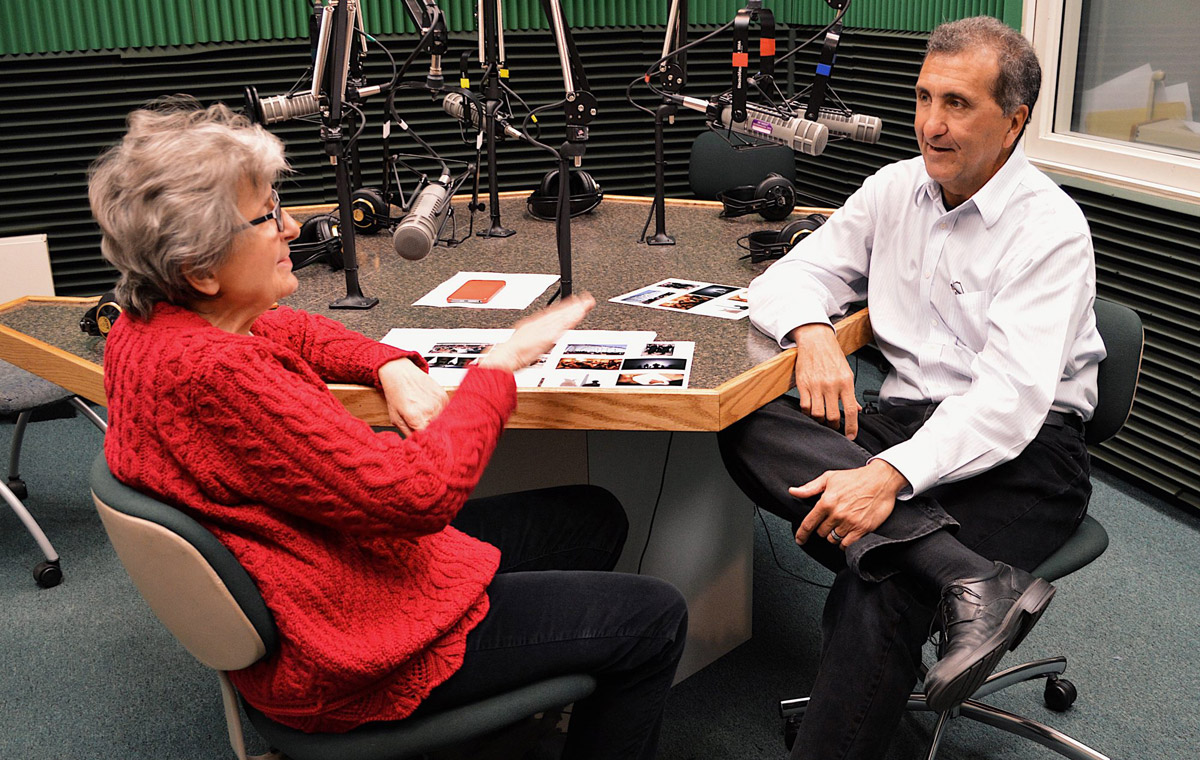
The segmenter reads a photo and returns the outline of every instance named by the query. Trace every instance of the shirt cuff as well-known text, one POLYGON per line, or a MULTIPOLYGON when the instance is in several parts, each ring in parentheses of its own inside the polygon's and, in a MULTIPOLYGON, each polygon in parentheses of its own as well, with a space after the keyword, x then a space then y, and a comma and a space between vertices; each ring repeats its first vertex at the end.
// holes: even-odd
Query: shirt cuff
POLYGON ((936 454, 913 444, 911 440, 895 445, 872 457, 868 462, 879 459, 887 462, 909 481, 909 486, 896 495, 898 499, 907 500, 931 488, 937 484, 938 477, 934 465, 937 461, 936 454))
POLYGON ((832 321, 819 309, 796 309, 783 324, 792 324, 788 328, 781 330, 777 338, 778 345, 784 349, 792 348, 796 345, 790 336, 791 332, 796 329, 811 324, 824 324, 833 327, 832 321))

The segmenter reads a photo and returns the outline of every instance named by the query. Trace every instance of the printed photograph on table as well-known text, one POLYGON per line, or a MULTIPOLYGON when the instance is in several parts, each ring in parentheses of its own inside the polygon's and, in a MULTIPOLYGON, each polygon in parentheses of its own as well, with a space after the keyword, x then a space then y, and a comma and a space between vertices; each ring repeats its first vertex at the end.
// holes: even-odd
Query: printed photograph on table
POLYGON ((674 290, 689 290, 707 285, 707 283, 703 283, 677 279, 668 279, 655 284, 650 287, 663 288, 674 290))
POLYGON ((664 298, 664 297, 676 295, 676 291, 668 290, 657 288, 651 288, 640 290, 621 298, 623 302, 635 304, 649 304, 664 298))
POLYGON ((616 384, 616 372, 557 371, 548 374, 541 380, 539 387, 589 388, 612 387, 616 384))
POLYGON ((581 344, 574 343, 567 344, 563 350, 563 354, 582 354, 615 355, 619 356, 625 354, 628 348, 628 344, 581 344))
POLYGON ((736 286, 701 282, 672 278, 609 299, 611 302, 727 319, 741 319, 748 316, 747 288, 736 286))
POLYGON ((660 387, 683 387, 685 383, 685 375, 681 372, 670 372, 649 371, 645 372, 621 372, 617 377, 617 387, 643 387, 647 388, 660 387))
POLYGON ((438 354, 459 354, 480 355, 486 353, 492 348, 494 344, 488 343, 439 343, 434 345, 429 349, 429 353, 438 354))
POLYGON ((554 369, 563 370, 619 370, 623 361, 619 358, 600 358, 585 356, 562 356, 554 369))
POLYGON ((424 356, 425 359, 431 370, 440 368, 451 369, 466 369, 474 359, 466 356, 424 356))
POLYGON ((642 370, 682 370, 687 368, 687 360, 682 358, 645 357, 633 359, 625 359, 620 366, 621 371, 642 370))

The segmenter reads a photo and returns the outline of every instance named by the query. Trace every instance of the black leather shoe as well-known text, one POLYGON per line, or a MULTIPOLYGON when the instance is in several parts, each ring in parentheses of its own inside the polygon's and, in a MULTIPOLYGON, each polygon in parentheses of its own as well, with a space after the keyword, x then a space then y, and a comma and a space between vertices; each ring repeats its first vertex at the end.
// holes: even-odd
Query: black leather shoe
POLYGON ((983 577, 962 580, 949 584, 943 589, 940 609, 945 645, 941 658, 929 670, 924 681, 927 706, 938 712, 949 710, 971 696, 992 672, 1005 652, 1016 648, 1036 623, 1052 599, 1056 589, 1049 583, 1004 563, 996 562, 993 573, 983 577))

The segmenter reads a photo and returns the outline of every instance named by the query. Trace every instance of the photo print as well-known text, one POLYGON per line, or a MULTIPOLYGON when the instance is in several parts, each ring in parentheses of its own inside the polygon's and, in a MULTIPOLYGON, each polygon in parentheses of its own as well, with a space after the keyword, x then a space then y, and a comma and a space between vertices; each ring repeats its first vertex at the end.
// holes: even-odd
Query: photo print
POLYGON ((671 278, 610 299, 611 302, 730 319, 741 319, 748 315, 747 289, 743 287, 671 278))

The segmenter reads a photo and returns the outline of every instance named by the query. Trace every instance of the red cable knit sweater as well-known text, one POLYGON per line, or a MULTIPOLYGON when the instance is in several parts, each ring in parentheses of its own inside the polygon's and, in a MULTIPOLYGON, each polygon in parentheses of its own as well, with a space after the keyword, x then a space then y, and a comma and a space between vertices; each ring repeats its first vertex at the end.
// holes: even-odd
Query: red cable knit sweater
POLYGON ((330 320, 283 307, 259 317, 248 337, 222 331, 190 311, 160 303, 147 321, 128 316, 118 321, 107 341, 104 373, 110 420, 104 448, 111 471, 124 484, 186 509, 228 546, 255 580, 279 627, 279 651, 231 677, 245 699, 278 722, 307 731, 344 731, 368 721, 402 719, 462 664, 466 635, 488 611, 486 588, 498 567, 499 551, 448 526, 478 480, 516 400, 512 374, 474 367, 444 410, 427 428, 404 440, 394 432, 378 433, 348 413, 321 380, 378 385, 377 369, 388 361, 405 356, 424 367, 420 357, 374 342, 330 320))

